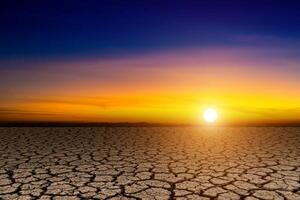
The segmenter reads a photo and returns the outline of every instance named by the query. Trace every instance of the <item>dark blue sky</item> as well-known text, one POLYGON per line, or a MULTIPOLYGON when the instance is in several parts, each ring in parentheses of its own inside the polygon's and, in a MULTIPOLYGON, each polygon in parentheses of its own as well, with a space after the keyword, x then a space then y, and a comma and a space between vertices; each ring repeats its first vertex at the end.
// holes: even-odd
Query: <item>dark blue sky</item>
POLYGON ((195 48, 211 46, 221 46, 250 45, 254 42, 246 38, 260 38, 254 45, 263 42, 264 38, 272 38, 277 42, 298 40, 300 35, 300 3, 284 1, 175 1, 148 1, 144 0, 130 1, 119 1, 115 0, 105 1, 79 0, 61 1, 12 1, 0 1, 0 59, 31 58, 52 58, 74 56, 116 56, 163 50, 186 48, 195 48))

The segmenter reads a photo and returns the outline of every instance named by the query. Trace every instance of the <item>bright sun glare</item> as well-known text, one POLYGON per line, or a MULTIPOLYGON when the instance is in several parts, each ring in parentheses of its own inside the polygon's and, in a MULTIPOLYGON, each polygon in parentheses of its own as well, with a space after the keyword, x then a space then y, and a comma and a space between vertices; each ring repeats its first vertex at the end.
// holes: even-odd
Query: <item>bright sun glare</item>
POLYGON ((213 108, 208 108, 204 110, 203 117, 206 122, 211 123, 215 122, 217 120, 218 116, 217 111, 213 108))

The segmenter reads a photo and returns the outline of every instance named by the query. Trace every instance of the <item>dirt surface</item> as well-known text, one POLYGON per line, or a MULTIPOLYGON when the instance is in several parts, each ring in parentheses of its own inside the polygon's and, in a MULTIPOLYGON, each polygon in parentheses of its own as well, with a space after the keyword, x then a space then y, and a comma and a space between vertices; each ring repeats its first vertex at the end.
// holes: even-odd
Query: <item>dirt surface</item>
POLYGON ((83 127, 81 128, 0 128, 0 199, 145 199, 245 199, 249 200, 262 199, 300 199, 300 128, 228 128, 148 127, 113 127, 107 128, 103 127, 91 128, 83 127))

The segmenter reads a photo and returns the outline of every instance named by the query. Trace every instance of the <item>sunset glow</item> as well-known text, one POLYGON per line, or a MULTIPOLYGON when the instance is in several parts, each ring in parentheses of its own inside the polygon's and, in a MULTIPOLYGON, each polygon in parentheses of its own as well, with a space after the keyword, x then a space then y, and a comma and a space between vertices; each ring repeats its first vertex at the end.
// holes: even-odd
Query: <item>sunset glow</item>
MULTIPOLYGON (((86 3, 87 9, 82 9, 81 4, 63 5, 71 10, 55 15, 59 8, 57 4, 46 6, 42 3, 20 5, 19 12, 14 5, 10 5, 1 13, 7 20, 3 26, 1 35, 0 70, 0 121, 119 122, 141 122, 175 124, 206 124, 203 120, 199 120, 199 109, 203 110, 213 104, 223 116, 217 120, 217 125, 272 124, 289 124, 300 123, 300 60, 299 41, 297 37, 299 20, 294 16, 279 16, 284 7, 275 5, 270 12, 270 17, 266 18, 264 10, 271 9, 263 3, 247 5, 244 1, 234 7, 227 8, 227 4, 217 6, 213 3, 200 1, 191 3, 161 3, 166 5, 161 8, 148 3, 133 3, 127 6, 121 4, 116 7, 109 3, 97 2, 95 7, 86 3), (277 29, 288 23, 295 24, 287 28, 277 29), (139 6, 143 7, 150 12, 143 12, 139 6), (170 16, 165 12, 170 8, 170 16)), ((292 5, 285 14, 291 14, 292 5)))
MULTIPOLYGON (((105 122, 121 122, 125 121, 134 122, 177 123, 198 124, 198 109, 212 103, 222 109, 223 116, 219 123, 248 123, 255 121, 263 123, 281 121, 288 122, 300 119, 300 93, 298 92, 300 87, 297 74, 293 73, 297 64, 282 57, 280 63, 275 65, 271 68, 269 63, 274 63, 277 58, 266 58, 259 60, 255 60, 247 54, 256 54, 256 50, 245 50, 237 49, 230 52, 222 49, 217 49, 203 55, 194 50, 188 55, 183 55, 179 52, 174 52, 156 55, 150 55, 129 59, 118 59, 110 60, 92 59, 88 60, 52 62, 48 63, 28 61, 33 63, 25 69, 0 69, 1 84, 0 88, 1 94, 10 94, 1 97, 0 103, 2 120, 80 121, 105 122), (269 90, 271 84, 273 89, 269 90), (291 72, 287 71, 288 67, 291 72)), ((15 65, 12 62, 5 65, 15 65)))
POLYGON ((21 69, 1 69, 0 77, 1 81, 0 90, 2 94, 8 94, 0 98, 1 120, 57 121, 130 122, 141 122, 199 124, 197 110, 209 104, 215 104, 222 112, 222 119, 217 122, 221 124, 260 122, 258 123, 289 122, 300 120, 300 103, 299 83, 296 64, 282 56, 280 64, 272 64, 277 58, 266 57, 259 61, 254 61, 251 54, 258 54, 255 49, 250 51, 239 49, 229 51, 225 49, 208 50, 204 56, 195 50, 140 56, 128 59, 88 59, 73 61, 48 62, 44 61, 35 62, 31 61, 13 62, 2 63, 8 65, 29 65, 21 69), (270 90, 270 84, 274 89, 270 90))

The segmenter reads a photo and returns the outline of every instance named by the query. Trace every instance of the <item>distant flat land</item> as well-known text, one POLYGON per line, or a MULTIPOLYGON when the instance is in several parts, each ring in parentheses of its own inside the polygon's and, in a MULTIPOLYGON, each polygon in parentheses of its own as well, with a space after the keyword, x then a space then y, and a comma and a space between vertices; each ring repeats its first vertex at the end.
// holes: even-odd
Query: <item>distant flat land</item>
POLYGON ((249 200, 262 199, 300 199, 300 128, 294 127, 258 128, 242 127, 229 128, 163 127, 65 127, 50 128, 45 127, 17 128, 0 128, 0 199, 145 199, 245 199, 249 200))

